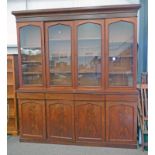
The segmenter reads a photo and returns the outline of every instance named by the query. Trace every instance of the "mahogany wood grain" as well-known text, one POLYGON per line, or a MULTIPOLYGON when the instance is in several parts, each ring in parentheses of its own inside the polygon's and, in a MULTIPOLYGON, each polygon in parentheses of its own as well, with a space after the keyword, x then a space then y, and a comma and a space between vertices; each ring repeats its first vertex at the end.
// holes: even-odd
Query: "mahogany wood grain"
POLYGON ((106 102, 106 141, 116 143, 118 143, 122 142, 127 144, 128 143, 136 143, 136 128, 137 130, 136 121, 136 105, 133 101, 133 103, 124 101, 125 102, 119 102, 115 101, 117 102, 106 102))
POLYGON ((13 11, 12 14, 16 16, 16 20, 17 22, 28 21, 64 21, 69 20, 94 19, 114 18, 121 17, 130 17, 137 16, 137 12, 141 5, 139 4, 132 4, 128 5, 118 5, 102 6, 84 7, 71 8, 51 9, 44 9, 20 11, 13 11))
POLYGON ((22 99, 20 100, 19 101, 19 111, 20 129, 20 135, 23 139, 24 138, 41 139, 42 140, 46 138, 46 134, 45 115, 45 104, 44 100, 28 100, 22 99))
POLYGON ((47 100, 46 106, 47 112, 47 137, 48 139, 57 140, 61 139, 67 141, 73 141, 75 140, 74 127, 74 105, 72 101, 64 100, 47 100))
POLYGON ((46 99, 50 99, 55 100, 53 99, 60 100, 74 100, 74 94, 62 94, 56 93, 52 94, 50 93, 46 93, 46 99))
POLYGON ((74 97, 75 95, 75 100, 86 101, 84 100, 91 101, 104 101, 104 95, 88 94, 75 94, 74 97))
POLYGON ((121 101, 134 102, 138 102, 138 96, 136 95, 123 95, 119 94, 121 95, 106 95, 106 101, 108 102, 109 101, 113 102, 117 101, 121 101))
POLYGON ((76 101, 75 104, 75 121, 76 127, 75 125, 76 137, 76 141, 84 141, 89 143, 90 142, 96 141, 96 142, 100 141, 104 141, 104 131, 105 127, 104 120, 105 119, 104 114, 104 102, 85 101, 84 101, 76 101))
POLYGON ((20 99, 33 99, 37 100, 41 99, 45 99, 45 95, 42 93, 17 93, 17 98, 20 99))

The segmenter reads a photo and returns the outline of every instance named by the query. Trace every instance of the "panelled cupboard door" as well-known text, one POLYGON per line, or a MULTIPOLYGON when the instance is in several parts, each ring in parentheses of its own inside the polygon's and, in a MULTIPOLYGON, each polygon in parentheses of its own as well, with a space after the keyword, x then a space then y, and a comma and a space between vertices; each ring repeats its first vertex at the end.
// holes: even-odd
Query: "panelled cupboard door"
POLYGON ((30 22, 28 23, 17 23, 18 35, 18 45, 19 57, 19 61, 20 87, 29 88, 34 88, 43 87, 45 83, 45 71, 44 66, 45 68, 44 51, 44 46, 43 27, 43 23, 41 22, 30 22))
POLYGON ((75 34, 75 45, 76 57, 75 61, 76 61, 75 65, 76 65, 75 79, 76 87, 79 89, 100 89, 104 83, 103 80, 104 76, 103 73, 104 53, 103 55, 104 31, 104 20, 82 20, 80 21, 75 21, 75 29, 76 33, 75 34))
POLYGON ((74 106, 73 101, 61 100, 47 100, 47 106, 46 104, 47 114, 47 133, 48 139, 57 140, 72 141, 74 141, 74 106))
POLYGON ((106 38, 106 68, 107 72, 106 77, 106 86, 107 88, 111 88, 112 90, 117 89, 125 89, 123 88, 131 89, 136 88, 136 63, 137 55, 136 57, 137 49, 137 39, 136 33, 137 35, 137 31, 136 27, 137 27, 136 17, 134 18, 121 18, 107 19, 105 20, 106 38))
POLYGON ((136 144, 136 118, 137 120, 136 111, 136 104, 131 102, 107 102, 106 105, 106 141, 109 142, 124 143, 135 142, 136 144))
POLYGON ((30 138, 41 140, 45 139, 45 104, 43 100, 26 100, 22 99, 24 100, 19 100, 19 112, 20 128, 20 132, 21 138, 29 139, 30 138))
POLYGON ((76 128, 76 141, 83 141, 91 143, 92 142, 100 142, 104 140, 104 127, 105 129, 104 122, 104 103, 100 102, 90 101, 77 101, 75 104, 75 114, 76 120, 75 118, 76 128))
POLYGON ((74 74, 72 74, 74 71, 74 56, 73 58, 74 53, 73 46, 74 46, 73 37, 73 22, 69 21, 65 22, 48 22, 45 24, 46 30, 46 38, 47 56, 47 81, 48 87, 52 87, 59 88, 64 87, 69 88, 73 87, 74 83, 73 81, 74 79, 74 74))

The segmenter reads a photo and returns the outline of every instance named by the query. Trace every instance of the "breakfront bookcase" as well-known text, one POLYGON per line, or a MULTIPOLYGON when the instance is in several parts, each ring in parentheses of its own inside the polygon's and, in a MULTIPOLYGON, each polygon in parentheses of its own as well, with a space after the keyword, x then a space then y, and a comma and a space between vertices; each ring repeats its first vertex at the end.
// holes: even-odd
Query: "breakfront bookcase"
POLYGON ((16 16, 17 26, 19 58, 19 78, 20 86, 17 92, 17 96, 19 103, 20 139, 21 141, 53 143, 102 146, 125 147, 135 148, 137 143, 136 139, 137 125, 137 96, 136 83, 137 61, 137 12, 140 7, 137 3, 133 5, 122 5, 95 7, 72 8, 56 9, 38 10, 16 11, 12 13, 16 16))

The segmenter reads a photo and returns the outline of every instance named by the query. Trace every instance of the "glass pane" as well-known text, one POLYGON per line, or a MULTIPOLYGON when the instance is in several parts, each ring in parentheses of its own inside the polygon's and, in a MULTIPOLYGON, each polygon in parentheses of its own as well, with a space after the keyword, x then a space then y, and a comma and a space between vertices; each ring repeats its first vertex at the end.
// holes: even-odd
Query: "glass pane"
POLYGON ((133 86, 133 24, 128 22, 124 22, 120 21, 122 22, 118 22, 110 24, 109 29, 109 86, 133 86))
POLYGON ((49 54, 50 72, 50 84, 53 85, 71 85, 71 28, 70 26, 60 25, 55 25, 57 26, 53 26, 49 27, 48 31, 49 33, 49 54))
POLYGON ((81 86, 99 86, 101 83, 101 26, 97 24, 89 23, 85 24, 83 24, 78 27, 78 85, 81 86))
POLYGON ((36 26, 27 26, 20 28, 20 37, 21 55, 22 66, 23 84, 26 85, 38 85, 42 84, 42 63, 41 46, 41 39, 40 28, 36 26))

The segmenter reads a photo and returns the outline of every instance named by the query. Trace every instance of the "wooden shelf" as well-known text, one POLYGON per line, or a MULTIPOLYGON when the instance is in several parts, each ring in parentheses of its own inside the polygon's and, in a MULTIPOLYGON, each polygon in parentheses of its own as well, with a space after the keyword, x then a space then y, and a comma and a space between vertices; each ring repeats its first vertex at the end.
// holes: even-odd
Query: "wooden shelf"
POLYGON ((14 99, 15 97, 15 95, 7 95, 7 98, 10 99, 14 99))
POLYGON ((131 72, 109 72, 109 74, 113 75, 117 74, 115 75, 122 74, 134 74, 131 72))
POLYGON ((14 86, 14 83, 12 82, 7 82, 7 86, 14 86))
POLYGON ((72 74, 71 71, 67 72, 54 71, 51 71, 50 74, 72 74))
POLYGON ((90 41, 99 40, 103 40, 100 38, 78 38, 78 41, 90 41))
POLYGON ((42 74, 42 72, 23 72, 24 75, 33 75, 42 74))
POLYGON ((40 61, 22 61, 22 63, 43 63, 40 61))
POLYGON ((10 73, 10 72, 13 73, 14 72, 13 69, 7 69, 7 72, 10 73))
POLYGON ((12 112, 9 112, 9 118, 16 118, 16 114, 12 112))
POLYGON ((112 57, 119 58, 133 58, 133 56, 131 55, 129 56, 109 56, 109 58, 114 58, 112 57))
POLYGON ((29 50, 35 49, 36 51, 36 49, 41 50, 41 47, 37 47, 30 46, 26 47, 21 47, 21 51, 22 50, 28 49, 26 50, 30 49, 29 50))
POLYGON ((66 41, 71 41, 71 39, 49 39, 49 41, 59 41, 57 42, 66 41))
POLYGON ((97 72, 93 71, 95 72, 78 72, 78 74, 101 74, 101 72, 97 72))

